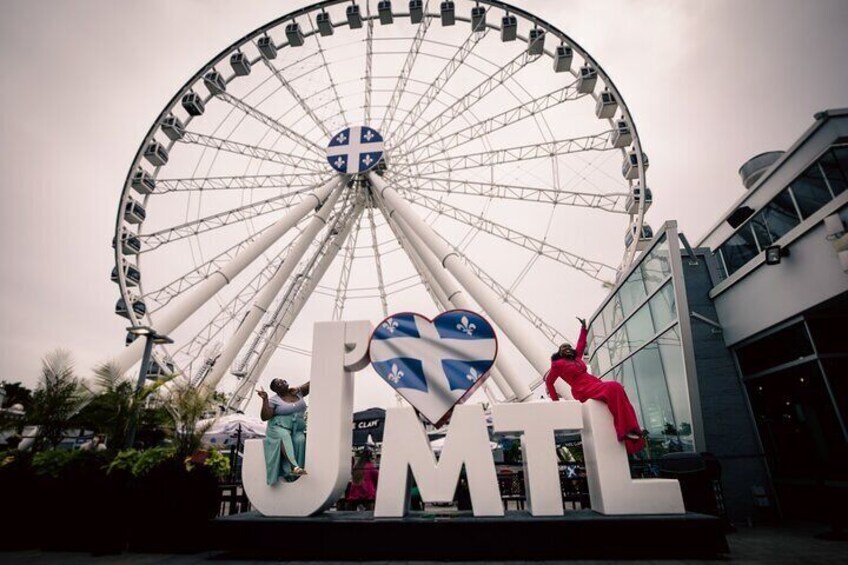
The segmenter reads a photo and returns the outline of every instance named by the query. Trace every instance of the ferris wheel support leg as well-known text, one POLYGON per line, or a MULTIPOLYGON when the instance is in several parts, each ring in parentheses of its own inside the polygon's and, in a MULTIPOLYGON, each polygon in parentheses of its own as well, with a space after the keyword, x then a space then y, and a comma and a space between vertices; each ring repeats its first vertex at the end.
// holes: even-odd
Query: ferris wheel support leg
POLYGON ((343 189, 343 185, 335 189, 311 219, 276 272, 257 295, 252 306, 228 342, 203 384, 207 390, 213 391, 249 338, 253 331, 266 313, 274 299, 280 292, 320 231, 326 225, 330 215, 343 189))
MULTIPOLYGON (((425 285, 428 289, 436 306, 441 312, 454 308, 462 308, 464 307, 450 301, 444 287, 440 285, 431 269, 428 269, 418 252, 410 242, 407 236, 401 229, 395 219, 389 217, 380 205, 380 210, 398 241, 402 249, 406 253, 425 285)), ((499 366, 504 364, 503 357, 497 359, 490 372, 497 388, 504 400, 511 401, 515 399, 515 394, 502 374, 499 366)), ((488 387, 488 383, 484 383, 484 391, 490 399, 494 398, 488 387)), ((436 263, 436 273, 444 273, 443 269, 436 263)), ((457 290, 453 295, 461 297, 461 290, 457 290)), ((447 280, 456 285, 448 276, 447 280)))
MULTIPOLYGON (((540 374, 544 374, 550 367, 550 353, 542 347, 539 338, 522 326, 522 320, 516 317, 508 307, 463 264, 457 253, 448 246, 415 212, 409 203, 381 178, 373 173, 369 173, 369 179, 376 189, 375 193, 390 214, 395 213, 405 222, 410 231, 415 233, 421 241, 440 261, 443 266, 456 278, 459 283, 486 312, 502 330, 523 355, 540 374)), ((521 400, 529 398, 532 394, 525 383, 520 382, 513 385, 523 388, 516 391, 521 400)), ((570 391, 563 390, 566 400, 571 398, 570 391)))
MULTIPOLYGON (((295 321, 303 306, 313 292, 344 244, 362 210, 362 205, 360 201, 350 214, 345 223, 329 243, 325 252, 317 261, 311 272, 307 273, 307 279, 300 291, 297 300, 292 304, 291 311, 285 314, 279 325, 274 328, 259 356, 245 378, 233 395, 227 409, 243 410, 250 398, 249 394, 260 378, 277 347, 282 341, 295 321)), ((316 253, 321 253, 323 249, 319 249, 316 253)))
MULTIPOLYGON (((337 176, 328 182, 316 188, 313 192, 306 195, 300 203, 289 209, 287 213, 242 250, 219 270, 209 276, 182 299, 165 312, 156 323, 155 330, 160 334, 166 335, 177 329, 180 325, 286 233, 317 206, 324 202, 335 188, 346 182, 346 177, 341 178, 337 176)), ((137 339, 114 358, 114 362, 121 372, 125 372, 142 358, 144 344, 142 340, 137 339)))
MULTIPOLYGON (((398 226, 422 264, 424 271, 447 298, 450 304, 456 308, 470 310, 475 308, 464 292, 457 280, 453 277, 440 265, 438 260, 417 235, 401 217, 391 218, 398 226)), ((525 380, 520 377, 520 372, 504 354, 497 356, 492 372, 493 379, 504 396, 507 400, 523 400, 532 394, 530 389, 525 380)))

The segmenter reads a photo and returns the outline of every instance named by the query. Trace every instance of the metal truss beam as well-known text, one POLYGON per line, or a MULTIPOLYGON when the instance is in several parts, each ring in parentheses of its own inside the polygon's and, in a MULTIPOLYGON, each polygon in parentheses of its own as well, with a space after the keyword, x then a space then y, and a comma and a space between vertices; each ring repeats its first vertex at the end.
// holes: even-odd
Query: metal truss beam
POLYGON ((259 217, 266 214, 289 208, 303 200, 304 195, 312 192, 315 187, 307 187, 281 195, 207 216, 193 221, 147 234, 140 234, 138 237, 142 245, 141 253, 147 253, 163 245, 188 237, 259 217))
POLYGON ((318 160, 246 144, 193 132, 186 132, 179 142, 198 145, 245 156, 265 161, 279 163, 296 169, 304 169, 318 173, 326 170, 325 163, 318 160))
POLYGON ((538 202, 547 204, 594 208, 613 213, 626 214, 625 203, 628 193, 615 193, 601 194, 569 191, 546 188, 475 181, 453 178, 407 176, 397 172, 393 176, 415 185, 417 191, 445 194, 459 194, 511 200, 538 202))
POLYGON ((470 55, 476 44, 487 34, 488 28, 482 32, 473 32, 466 38, 427 89, 418 99, 414 106, 403 118, 396 132, 386 132, 390 147, 399 147, 410 129, 419 121, 430 105, 440 93, 445 85, 461 67, 466 58, 470 55))
MULTIPOLYGON (((401 98, 406 91, 406 86, 411 72, 418 56, 423 41, 431 22, 431 18, 425 17, 419 25, 402 68, 390 99, 388 107, 381 121, 380 128, 381 133, 388 130, 394 121, 395 116, 401 98)), ((425 4, 425 11, 427 7, 425 4)))
POLYGON ((507 80, 513 78, 515 74, 532 61, 540 57, 529 55, 525 50, 520 54, 504 65, 471 90, 467 92, 449 107, 396 144, 392 143, 392 147, 403 145, 414 148, 424 144, 426 140, 438 134, 443 127, 469 109, 507 80))
POLYGON ((550 108, 565 102, 578 99, 587 95, 577 91, 575 83, 531 100, 527 101, 494 116, 478 121, 450 134, 431 141, 419 147, 414 146, 410 153, 410 160, 424 160, 443 153, 448 150, 462 145, 486 135, 533 117, 550 108))
POLYGON ((579 271, 594 279, 610 285, 615 279, 617 272, 615 268, 598 261, 589 260, 539 239, 522 233, 481 216, 466 211, 407 189, 403 192, 408 200, 436 213, 504 240, 579 271))
POLYGON ((311 173, 295 173, 285 174, 232 176, 156 179, 156 194, 183 191, 234 190, 270 188, 294 188, 324 183, 329 177, 310 172, 311 173))
POLYGON ((323 158, 325 153, 325 150, 299 133, 291 129, 240 99, 226 92, 222 92, 216 96, 254 119, 288 138, 296 141, 302 146, 313 153, 323 158))
POLYGON ((419 175, 429 175, 482 167, 487 167, 530 160, 555 157, 580 152, 617 150, 609 140, 609 130, 595 135, 546 142, 530 145, 511 147, 461 155, 436 158, 415 162, 415 167, 419 175))

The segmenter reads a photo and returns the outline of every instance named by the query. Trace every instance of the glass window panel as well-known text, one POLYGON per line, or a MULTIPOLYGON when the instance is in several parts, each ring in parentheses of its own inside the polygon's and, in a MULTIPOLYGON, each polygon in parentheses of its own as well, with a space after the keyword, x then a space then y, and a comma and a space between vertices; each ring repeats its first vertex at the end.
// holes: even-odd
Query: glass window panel
POLYGON ((602 373, 599 369, 597 360, 597 356, 596 356, 591 359, 589 363, 589 367, 593 375, 598 375, 602 373))
POLYGON ((642 273, 641 269, 635 269, 629 276, 619 291, 621 298, 623 315, 626 316, 633 312, 645 298, 647 295, 642 277, 642 273))
POLYGON ((606 344, 609 350, 609 354, 612 364, 616 363, 627 354, 629 353, 628 341, 626 327, 622 327, 610 337, 606 344))
POLYGON ((629 348, 631 351, 641 346, 652 338, 657 333, 653 323, 653 319, 648 305, 644 305, 631 317, 625 325, 629 339, 629 348))
POLYGON ((607 331, 610 332, 623 320, 623 313, 619 295, 617 292, 610 300, 604 308, 602 314, 607 331))
POLYGON ((755 241, 750 224, 746 224, 735 234, 721 246, 721 250, 725 259, 727 267, 730 273, 733 273, 749 261, 758 255, 759 251, 755 241))
POLYGON ((676 423, 671 405, 658 346, 656 343, 652 343, 635 355, 632 360, 638 392, 644 418, 643 427, 648 430, 651 435, 658 439, 664 440, 676 435, 676 423))
POLYGON ((774 241, 769 232, 763 212, 760 212, 753 217, 750 221, 753 230, 758 244, 762 248, 769 246, 774 241))
POLYGON ((668 251, 667 241, 664 234, 661 241, 657 244, 640 264, 641 275, 643 280, 644 285, 648 293, 659 287, 666 278, 671 272, 668 251))
POLYGON ((608 370, 612 364, 611 361, 609 351, 606 344, 605 344, 599 348, 596 356, 598 368, 599 372, 594 374, 599 374, 604 372, 608 370))
POLYGON ((802 321, 762 338, 757 341, 737 349, 736 353, 743 375, 748 376, 762 371, 812 354, 813 350, 802 321))
POLYGON ((685 450, 694 450, 692 431, 692 423, 690 403, 681 343, 678 327, 674 327, 657 339, 658 343, 673 413, 677 426, 677 431, 685 450))
POLYGON ((596 343, 600 343, 608 335, 604 323, 603 316, 600 312, 591 322, 590 326, 593 336, 593 341, 596 343))
POLYGON ((801 213, 804 218, 808 218, 828 202, 833 199, 818 166, 815 164, 809 168, 797 179, 790 185, 801 213))
POLYGON ((837 162, 842 173, 844 179, 848 180, 848 145, 844 145, 835 147, 831 150, 837 162))
POLYGON ((621 383, 624 388, 631 403, 633 405, 639 421, 642 428, 645 429, 645 419, 642 410, 640 398, 636 383, 634 368, 631 360, 627 360, 618 367, 615 380, 621 383))
POLYGON ((762 213, 765 218, 766 223, 773 240, 776 240, 780 238, 801 222, 795 208, 788 188, 779 193, 763 210, 762 213))
POLYGON ((830 387, 836 400, 837 406, 843 420, 848 422, 848 358, 831 358, 822 361, 830 387))
POLYGON ((728 274, 725 268, 724 261, 720 249, 714 252, 713 255, 715 258, 717 267, 719 274, 719 280, 723 280, 727 278, 728 274))
POLYGON ((673 284, 670 280, 660 291, 651 298, 649 305, 656 330, 660 330, 672 321, 676 315, 675 301, 673 284))
POLYGON ((820 158, 819 163, 834 195, 838 195, 845 191, 848 186, 848 168, 840 167, 839 160, 837 155, 842 155, 843 165, 848 163, 848 147, 843 146, 828 151, 820 158))
POLYGON ((746 384, 751 405, 764 447, 770 462, 770 470, 777 479, 796 478, 814 481, 827 477, 845 477, 848 472, 848 452, 832 401, 827 391, 817 362, 812 361, 761 378, 750 380, 746 384))

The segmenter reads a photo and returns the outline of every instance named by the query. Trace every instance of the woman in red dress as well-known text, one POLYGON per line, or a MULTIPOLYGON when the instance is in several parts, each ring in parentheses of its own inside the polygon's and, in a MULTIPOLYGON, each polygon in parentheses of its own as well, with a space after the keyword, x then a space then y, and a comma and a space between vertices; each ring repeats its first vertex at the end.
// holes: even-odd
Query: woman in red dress
POLYGON ((554 382, 560 377, 570 386, 573 397, 581 403, 589 399, 600 400, 607 404, 613 418, 618 441, 624 441, 627 452, 631 454, 638 452, 644 447, 645 443, 634 409, 620 383, 613 381, 605 381, 587 372, 586 364, 582 359, 586 347, 587 329, 585 319, 578 318, 581 324, 581 329, 576 348, 564 343, 552 357, 551 367, 544 379, 548 393, 552 400, 556 401, 560 399, 554 387, 554 382))

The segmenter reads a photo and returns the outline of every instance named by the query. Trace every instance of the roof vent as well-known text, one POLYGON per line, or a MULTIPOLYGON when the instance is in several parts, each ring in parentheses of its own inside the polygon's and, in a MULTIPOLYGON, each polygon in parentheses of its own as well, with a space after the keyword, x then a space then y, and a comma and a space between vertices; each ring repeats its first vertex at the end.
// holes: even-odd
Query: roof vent
POLYGON ((784 155, 785 151, 771 151, 756 155, 743 164, 739 170, 739 174, 746 189, 750 189, 763 175, 776 162, 784 155))

